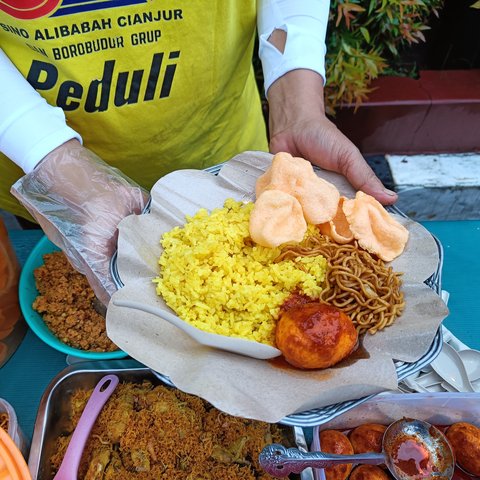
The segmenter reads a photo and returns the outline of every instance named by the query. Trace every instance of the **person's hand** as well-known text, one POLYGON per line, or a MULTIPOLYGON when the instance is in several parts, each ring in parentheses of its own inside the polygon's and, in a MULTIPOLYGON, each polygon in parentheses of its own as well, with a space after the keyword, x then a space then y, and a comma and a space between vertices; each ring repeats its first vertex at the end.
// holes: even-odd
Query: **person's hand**
POLYGON ((282 151, 305 158, 314 164, 325 169, 337 172, 345 176, 355 189, 360 190, 375 197, 378 201, 385 205, 394 203, 397 199, 397 194, 385 188, 363 157, 357 147, 326 117, 324 112, 323 81, 320 75, 310 70, 294 70, 281 77, 272 84, 268 92, 269 113, 270 150, 273 154, 282 151))
POLYGON ((117 226, 121 219, 132 213, 141 213, 148 200, 148 193, 123 174, 117 169, 110 167, 91 151, 81 146, 77 140, 72 140, 65 143, 47 155, 34 170, 20 179, 12 188, 11 192, 26 208, 38 222, 50 240, 63 250, 76 270, 86 275, 99 300, 106 305, 116 289, 111 278, 109 266, 111 257, 115 250, 117 237, 117 226))

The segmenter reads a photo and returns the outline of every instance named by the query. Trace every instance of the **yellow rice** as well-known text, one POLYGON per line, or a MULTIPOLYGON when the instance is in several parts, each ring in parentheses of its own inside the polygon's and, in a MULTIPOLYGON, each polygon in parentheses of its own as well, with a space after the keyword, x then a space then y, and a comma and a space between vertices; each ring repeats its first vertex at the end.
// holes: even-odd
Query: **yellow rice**
POLYGON ((206 209, 201 209, 192 217, 187 217, 184 227, 176 227, 163 235, 161 242, 164 250, 159 260, 160 276, 154 279, 157 292, 180 318, 205 331, 230 336, 234 336, 274 345, 275 325, 281 305, 292 291, 300 291, 314 299, 319 297, 325 277, 327 262, 322 256, 305 257, 273 263, 280 250, 276 248, 271 249, 257 245, 250 239, 248 225, 253 203, 242 203, 228 198, 223 208, 215 209, 209 214, 206 209))

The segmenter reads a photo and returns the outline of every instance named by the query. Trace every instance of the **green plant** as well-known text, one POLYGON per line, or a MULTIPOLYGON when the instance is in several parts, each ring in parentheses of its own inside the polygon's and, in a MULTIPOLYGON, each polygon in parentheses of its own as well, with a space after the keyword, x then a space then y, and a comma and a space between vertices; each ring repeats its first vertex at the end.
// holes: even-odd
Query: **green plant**
POLYGON ((353 104, 357 107, 364 101, 372 90, 370 82, 390 69, 401 48, 416 43, 425 41, 424 31, 429 29, 428 21, 432 14, 438 16, 438 9, 443 5, 443 0, 331 0, 329 24, 327 36, 326 77, 325 96, 327 112, 332 115, 341 104, 353 104))

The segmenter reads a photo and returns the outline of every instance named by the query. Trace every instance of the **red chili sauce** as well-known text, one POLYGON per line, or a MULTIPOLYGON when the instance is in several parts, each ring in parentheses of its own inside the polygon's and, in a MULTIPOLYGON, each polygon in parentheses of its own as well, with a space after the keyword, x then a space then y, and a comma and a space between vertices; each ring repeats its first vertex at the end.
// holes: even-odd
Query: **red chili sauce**
POLYGON ((286 312, 291 309, 297 307, 310 303, 316 303, 316 301, 309 297, 301 293, 297 292, 293 292, 293 293, 289 295, 280 307, 281 311, 286 312))
POLYGON ((433 471, 429 453, 423 445, 412 439, 405 439, 394 446, 392 453, 392 459, 395 466, 399 470, 413 478, 428 478, 433 471))

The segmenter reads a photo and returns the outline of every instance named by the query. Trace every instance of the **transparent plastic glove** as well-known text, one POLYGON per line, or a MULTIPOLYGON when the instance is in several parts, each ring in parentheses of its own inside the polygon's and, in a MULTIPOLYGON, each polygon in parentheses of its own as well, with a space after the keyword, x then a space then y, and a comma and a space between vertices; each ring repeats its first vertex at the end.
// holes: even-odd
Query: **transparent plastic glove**
POLYGON ((111 277, 109 267, 111 257, 115 250, 118 235, 117 226, 121 219, 132 213, 141 213, 149 198, 148 193, 123 174, 119 170, 108 165, 92 152, 81 146, 77 140, 71 140, 49 153, 34 170, 17 181, 12 187, 11 192, 25 207, 38 222, 50 240, 63 250, 75 269, 86 275, 99 300, 106 305, 116 289, 111 277))

